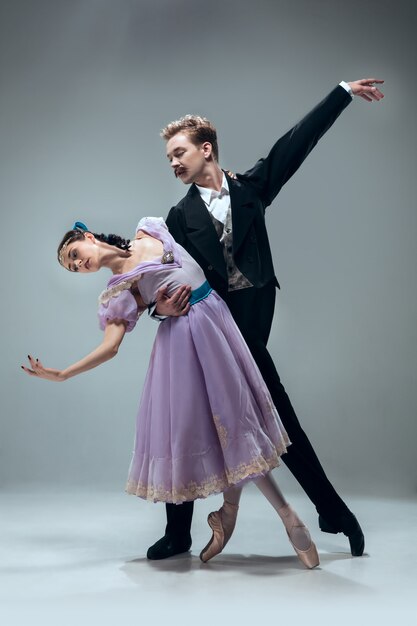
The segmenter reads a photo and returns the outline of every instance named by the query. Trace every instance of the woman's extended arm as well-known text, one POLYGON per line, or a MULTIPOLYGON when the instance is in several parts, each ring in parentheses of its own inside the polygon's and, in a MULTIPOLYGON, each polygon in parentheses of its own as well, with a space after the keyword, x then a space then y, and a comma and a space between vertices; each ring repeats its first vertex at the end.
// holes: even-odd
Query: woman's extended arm
POLYGON ((102 343, 89 354, 77 362, 62 370, 53 369, 44 367, 40 361, 29 355, 30 368, 21 366, 24 371, 30 375, 57 382, 61 382, 95 367, 114 357, 117 353, 126 332, 126 323, 121 320, 120 322, 109 322, 106 326, 102 343))

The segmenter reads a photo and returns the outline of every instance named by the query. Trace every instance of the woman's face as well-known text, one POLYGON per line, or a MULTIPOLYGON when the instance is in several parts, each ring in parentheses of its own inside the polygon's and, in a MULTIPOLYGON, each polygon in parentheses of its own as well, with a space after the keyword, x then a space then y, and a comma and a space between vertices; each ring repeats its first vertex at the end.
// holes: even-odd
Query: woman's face
POLYGON ((77 240, 70 243, 66 248, 63 257, 63 265, 72 272, 89 273, 98 271, 100 269, 99 258, 99 247, 92 233, 86 232, 83 239, 77 240))

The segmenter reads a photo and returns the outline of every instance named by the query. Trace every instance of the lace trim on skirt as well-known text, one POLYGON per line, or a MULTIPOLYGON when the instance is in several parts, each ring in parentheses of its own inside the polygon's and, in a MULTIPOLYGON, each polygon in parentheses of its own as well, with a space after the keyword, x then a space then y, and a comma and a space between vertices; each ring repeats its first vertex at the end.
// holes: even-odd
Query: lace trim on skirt
POLYGON ((132 480, 128 480, 126 487, 126 492, 131 494, 153 502, 157 502, 180 503, 206 497, 223 491, 233 485, 256 478, 269 472, 280 464, 279 455, 286 451, 284 447, 282 451, 277 451, 271 458, 267 459, 261 456, 255 458, 249 463, 243 463, 231 471, 226 470, 222 475, 214 475, 208 478, 202 483, 199 484, 192 482, 182 486, 173 486, 172 489, 167 489, 166 486, 158 485, 146 484, 132 480))

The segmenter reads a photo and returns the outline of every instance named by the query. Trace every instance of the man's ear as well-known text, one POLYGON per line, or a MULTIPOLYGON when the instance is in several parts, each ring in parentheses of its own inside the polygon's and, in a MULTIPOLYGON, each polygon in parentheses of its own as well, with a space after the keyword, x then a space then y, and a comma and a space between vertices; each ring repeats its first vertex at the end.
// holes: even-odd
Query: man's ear
POLYGON ((201 147, 202 147, 203 153, 205 158, 208 159, 213 156, 213 151, 212 144, 209 142, 204 142, 201 147))

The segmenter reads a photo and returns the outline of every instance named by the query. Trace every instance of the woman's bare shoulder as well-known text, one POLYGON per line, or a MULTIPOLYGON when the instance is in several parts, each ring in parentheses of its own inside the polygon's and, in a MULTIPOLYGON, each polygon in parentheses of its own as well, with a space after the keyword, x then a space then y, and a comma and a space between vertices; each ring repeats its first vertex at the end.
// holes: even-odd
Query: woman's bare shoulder
POLYGON ((163 251, 163 245, 161 241, 153 237, 138 231, 134 240, 131 242, 132 256, 139 262, 152 260, 159 255, 162 255, 163 251))

